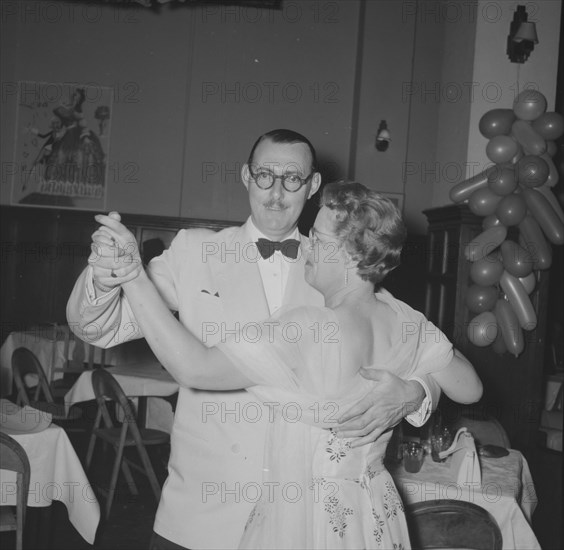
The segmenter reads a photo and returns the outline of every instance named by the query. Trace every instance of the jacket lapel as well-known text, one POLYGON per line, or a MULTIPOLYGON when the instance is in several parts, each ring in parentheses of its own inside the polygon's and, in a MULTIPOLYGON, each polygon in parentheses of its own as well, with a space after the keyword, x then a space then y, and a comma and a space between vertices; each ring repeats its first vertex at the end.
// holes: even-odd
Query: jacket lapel
POLYGON ((233 330, 236 322, 242 324, 263 320, 269 318, 269 310, 256 260, 256 247, 252 245, 247 222, 232 234, 232 239, 219 242, 219 253, 214 255, 210 262, 210 270, 218 289, 220 299, 223 305, 228 329, 233 330))

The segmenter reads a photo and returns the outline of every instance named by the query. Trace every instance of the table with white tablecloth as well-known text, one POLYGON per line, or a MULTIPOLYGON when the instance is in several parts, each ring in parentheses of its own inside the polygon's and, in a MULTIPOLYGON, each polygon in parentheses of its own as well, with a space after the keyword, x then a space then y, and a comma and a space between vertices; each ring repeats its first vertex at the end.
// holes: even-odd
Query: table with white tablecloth
MULTIPOLYGON (((166 397, 174 395, 178 390, 179 386, 169 373, 158 364, 149 362, 127 365, 122 365, 106 368, 107 372, 113 375, 128 397, 147 398, 146 405, 146 416, 143 420, 147 427, 164 430, 168 433, 172 432, 173 412, 171 404, 160 397, 166 397)), ((91 380, 92 371, 85 371, 78 379, 65 396, 65 403, 67 410, 74 404, 91 400, 95 398, 91 380)))
POLYGON ((540 546, 531 527, 531 521, 537 502, 533 480, 525 457, 518 450, 510 449, 509 455, 499 458, 488 458, 480 456, 481 476, 481 484, 457 484, 450 468, 451 457, 444 463, 436 463, 427 454, 420 472, 408 473, 401 463, 388 467, 404 503, 409 504, 424 501, 443 499, 455 499, 475 503, 488 511, 496 520, 501 530, 503 538, 503 549, 540 550, 540 546))
MULTIPOLYGON (((27 505, 31 507, 49 507, 53 500, 61 501, 66 506, 71 523, 88 543, 93 544, 100 518, 100 508, 92 487, 84 471, 80 461, 65 431, 59 426, 51 424, 46 430, 32 433, 16 434, 6 430, 4 431, 22 446, 29 458, 31 473, 27 505)), ((0 505, 16 505, 16 473, 0 469, 0 505)))

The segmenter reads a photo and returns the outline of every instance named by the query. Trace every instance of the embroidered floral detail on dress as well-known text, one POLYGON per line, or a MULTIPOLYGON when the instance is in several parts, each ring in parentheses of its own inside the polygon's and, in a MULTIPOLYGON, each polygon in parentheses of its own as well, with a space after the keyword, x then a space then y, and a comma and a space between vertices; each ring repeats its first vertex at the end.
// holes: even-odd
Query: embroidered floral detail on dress
POLYGON ((309 489, 313 491, 314 490, 318 487, 324 485, 325 481, 325 478, 321 476, 316 476, 318 477, 312 477, 311 482, 309 486, 309 489))
POLYGON ((398 544, 394 543, 394 550, 405 550, 405 547, 400 543, 398 544))
POLYGON ((366 473, 367 474, 369 479, 371 480, 378 475, 382 474, 384 470, 381 463, 377 463, 373 462, 374 463, 369 464, 367 468, 366 473))
POLYGON ((385 523, 372 507, 372 513, 374 520, 374 527, 373 534, 375 539, 379 545, 382 543, 382 539, 383 531, 385 523))
POLYGON ((244 529, 246 531, 249 527, 253 521, 255 517, 255 515, 257 511, 257 505, 255 505, 252 510, 249 516, 244 529))
POLYGON ((387 518, 395 518, 398 516, 398 512, 404 512, 403 504, 401 500, 393 483, 389 480, 385 482, 386 491, 383 497, 383 502, 386 513, 387 518))
POLYGON ((343 537, 347 526, 346 519, 347 516, 353 515, 353 509, 343 506, 336 497, 332 496, 328 500, 325 505, 325 511, 330 514, 329 522, 332 526, 333 531, 338 534, 341 538, 343 537))
POLYGON ((336 434, 333 429, 330 429, 330 434, 329 438, 327 442, 326 452, 330 454, 329 459, 338 463, 342 458, 346 457, 347 453, 351 447, 351 443, 343 438, 339 438, 336 434))

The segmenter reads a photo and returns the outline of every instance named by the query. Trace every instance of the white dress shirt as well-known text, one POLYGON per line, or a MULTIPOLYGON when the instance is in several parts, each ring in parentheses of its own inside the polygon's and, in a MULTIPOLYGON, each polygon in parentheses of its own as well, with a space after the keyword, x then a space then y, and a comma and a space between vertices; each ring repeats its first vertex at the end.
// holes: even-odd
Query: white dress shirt
MULTIPOLYGON (((262 281, 265 294, 268 303, 270 314, 274 314, 282 305, 290 268, 291 264, 296 261, 285 256, 277 249, 272 256, 266 259, 261 256, 256 248, 257 263, 262 281)), ((250 218, 249 232, 254 243, 260 238, 269 238, 262 234, 250 218)), ((293 232, 281 240, 291 239, 295 239, 299 240, 299 232, 296 227, 293 232)))

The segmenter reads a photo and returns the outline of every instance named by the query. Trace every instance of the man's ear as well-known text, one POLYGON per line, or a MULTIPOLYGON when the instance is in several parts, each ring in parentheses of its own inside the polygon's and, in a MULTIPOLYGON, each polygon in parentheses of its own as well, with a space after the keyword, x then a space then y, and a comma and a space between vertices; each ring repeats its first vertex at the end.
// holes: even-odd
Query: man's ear
POLYGON ((250 170, 247 162, 242 166, 241 173, 241 177, 242 181, 248 191, 251 180, 250 170))
POLYGON ((318 191, 321 184, 321 175, 319 172, 315 172, 312 177, 310 190, 308 195, 308 199, 310 198, 318 191))

